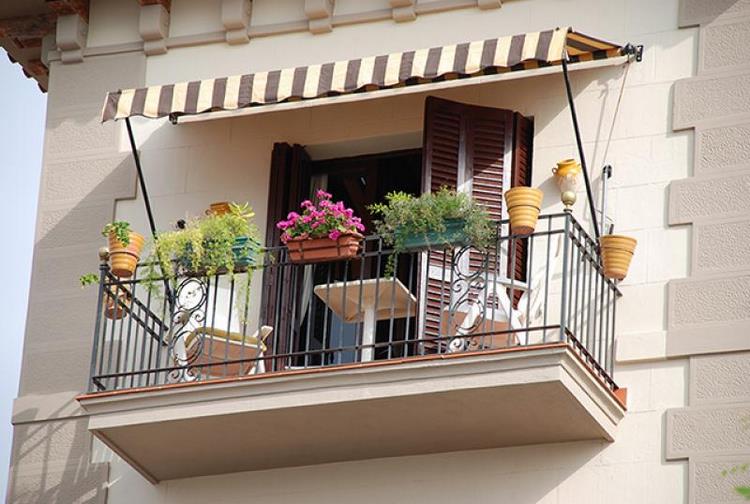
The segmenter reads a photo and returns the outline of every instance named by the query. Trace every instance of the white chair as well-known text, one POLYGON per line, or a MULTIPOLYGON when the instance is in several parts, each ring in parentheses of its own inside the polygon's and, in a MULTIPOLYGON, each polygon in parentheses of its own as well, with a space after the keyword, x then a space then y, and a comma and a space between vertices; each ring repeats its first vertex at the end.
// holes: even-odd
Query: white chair
MULTIPOLYGON (((223 377, 235 377, 252 374, 259 374, 265 372, 263 356, 267 350, 265 341, 274 329, 269 326, 263 326, 251 335, 243 336, 242 334, 209 327, 200 327, 177 339, 174 343, 172 352, 175 366, 199 370, 206 378, 223 377), (242 361, 224 364, 223 361, 242 361)), ((198 379, 198 375, 194 372, 182 372, 178 377, 176 373, 172 381, 194 381, 198 379)))
MULTIPOLYGON (((449 342, 449 351, 454 352, 488 347, 493 348, 513 346, 520 344, 518 337, 526 328, 534 327, 543 315, 543 303, 545 296, 545 284, 549 283, 557 273, 562 242, 562 235, 558 235, 556 244, 553 244, 554 252, 550 255, 549 266, 545 263, 536 267, 531 276, 532 282, 530 286, 520 282, 511 282, 507 279, 487 281, 482 289, 478 291, 474 300, 466 311, 457 310, 454 316, 457 336, 449 342), (515 291, 522 291, 517 307, 513 308, 507 291, 511 288, 515 291), (472 336, 475 332, 481 334, 472 336)), ((525 344, 529 344, 527 332, 525 344)))

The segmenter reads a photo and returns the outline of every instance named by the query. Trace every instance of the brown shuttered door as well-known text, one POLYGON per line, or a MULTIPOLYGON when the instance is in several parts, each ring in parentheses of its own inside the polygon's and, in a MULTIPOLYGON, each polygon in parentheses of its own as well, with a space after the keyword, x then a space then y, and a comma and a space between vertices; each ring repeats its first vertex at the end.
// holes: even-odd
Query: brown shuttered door
MULTIPOLYGON (((498 220, 502 219, 503 191, 503 179, 505 164, 509 158, 513 127, 513 113, 506 110, 467 105, 430 97, 426 101, 425 115, 423 169, 424 191, 435 191, 442 186, 469 192, 487 208, 492 218, 498 220)), ((450 305, 449 272, 445 268, 450 268, 449 259, 441 252, 431 252, 425 281, 426 285, 424 331, 425 337, 448 336, 447 331, 451 331, 446 322, 445 309, 450 305)), ((470 268, 479 268, 482 259, 479 253, 472 251, 470 258, 470 268)))
MULTIPOLYGON (((426 101, 423 146, 423 192, 434 192, 444 185, 456 190, 459 171, 465 173, 465 138, 465 105, 428 96, 426 101)), ((442 276, 435 278, 429 274, 431 269, 443 269, 448 260, 442 251, 434 251, 429 254, 429 265, 427 273, 426 284, 424 331, 425 337, 436 337, 440 334, 441 312, 450 302, 448 287, 442 276)), ((447 272, 445 278, 450 278, 447 272)))
MULTIPOLYGON (((531 174, 533 143, 533 121, 515 112, 513 119, 513 149, 511 186, 529 186, 531 182, 531 174)), ((513 266, 509 262, 508 276, 520 281, 527 281, 528 243, 528 239, 519 239, 514 242, 513 246, 515 250, 510 252, 513 266)), ((514 306, 516 307, 523 293, 519 291, 513 291, 514 306)))
MULTIPOLYGON (((290 211, 297 209, 299 202, 308 197, 310 189, 310 159, 303 146, 283 143, 275 143, 273 148, 269 186, 266 233, 266 247, 277 247, 281 245, 280 238, 281 233, 275 225, 278 221, 285 218, 290 211)), ((283 268, 280 275, 279 267, 274 265, 280 258, 275 254, 266 260, 267 264, 263 271, 263 289, 260 320, 262 324, 274 327, 273 332, 266 343, 269 349, 279 354, 289 352, 288 344, 292 339, 290 319, 291 315, 290 310, 281 308, 293 306, 292 298, 300 294, 294 291, 293 268, 283 268)), ((266 364, 267 369, 272 369, 270 360, 266 364)))

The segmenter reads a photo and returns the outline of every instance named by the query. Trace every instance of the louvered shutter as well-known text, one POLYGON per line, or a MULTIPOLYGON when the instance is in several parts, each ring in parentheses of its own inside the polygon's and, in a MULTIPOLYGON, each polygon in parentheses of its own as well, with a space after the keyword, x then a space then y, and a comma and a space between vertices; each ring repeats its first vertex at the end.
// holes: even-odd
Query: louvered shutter
MULTIPOLYGON (((515 112, 513 120, 513 149, 511 186, 529 186, 531 182, 531 173, 533 144, 533 121, 515 112)), ((528 239, 519 239, 514 242, 513 262, 508 265, 508 276, 524 283, 527 279, 528 247, 528 239)), ((514 307, 518 304, 523 292, 519 290, 513 293, 514 307)))
MULTIPOLYGON (((506 110, 467 105, 430 97, 426 101, 425 115, 423 169, 424 190, 433 191, 445 186, 469 193, 486 207, 493 219, 500 220, 503 216, 503 171, 511 155, 512 127, 513 114, 506 110)), ((450 268, 451 252, 429 252, 429 262, 422 276, 424 312, 423 332, 426 337, 449 336, 452 330, 446 316, 446 308, 451 304, 450 273, 446 268, 450 268)), ((480 253, 471 251, 468 268, 473 269, 480 268, 483 259, 480 253)), ((492 267, 496 258, 490 257, 492 267)))
MULTIPOLYGON (((309 195, 310 179, 310 158, 303 146, 284 143, 275 143, 272 153, 266 228, 266 247, 277 247, 281 245, 280 238, 281 232, 276 227, 277 222, 285 218, 290 211, 297 209, 300 201, 309 195)), ((295 306, 292 299, 301 295, 299 289, 303 286, 298 282, 294 283, 294 272, 292 268, 281 268, 277 265, 279 256, 265 258, 268 265, 263 271, 263 289, 260 319, 262 324, 271 326, 275 329, 266 343, 272 353, 282 354, 288 352, 287 343, 293 341, 292 327, 290 321, 292 315, 290 311, 281 307, 295 306)), ((267 359, 266 364, 267 369, 274 369, 286 363, 278 359, 276 364, 272 364, 272 359, 267 359)))
MULTIPOLYGON (((464 105, 435 98, 428 96, 425 106, 424 140, 423 151, 423 192, 435 192, 443 186, 456 189, 459 183, 459 171, 463 173, 460 182, 464 182, 465 162, 465 134, 463 134, 463 117, 464 105)), ((428 254, 428 270, 422 274, 424 280, 422 284, 426 294, 423 298, 424 310, 423 332, 428 337, 437 337, 440 333, 441 317, 442 309, 450 303, 450 293, 445 290, 448 286, 442 275, 443 268, 449 259, 443 251, 433 251, 428 254)))

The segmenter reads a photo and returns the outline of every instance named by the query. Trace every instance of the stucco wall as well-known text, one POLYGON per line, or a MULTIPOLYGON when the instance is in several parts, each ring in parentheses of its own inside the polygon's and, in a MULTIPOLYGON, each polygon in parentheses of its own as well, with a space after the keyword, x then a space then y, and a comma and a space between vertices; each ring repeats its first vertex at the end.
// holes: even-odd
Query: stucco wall
MULTIPOLYGON (((27 487, 14 486, 10 502, 33 502, 48 488, 60 496, 76 487, 23 459, 44 460, 44 444, 60 459, 57 474, 93 474, 90 489, 108 485, 107 502, 179 503, 246 500, 250 495, 270 502, 348 500, 382 502, 398 500, 512 502, 687 502, 689 470, 710 481, 710 469, 682 460, 666 460, 665 410, 687 406, 688 358, 679 356, 666 361, 668 325, 668 281, 688 276, 691 267, 713 268, 689 255, 691 244, 713 230, 676 226, 667 202, 676 202, 673 180, 689 177, 695 148, 705 157, 721 154, 724 133, 703 132, 694 143, 692 131, 674 131, 683 116, 672 100, 676 81, 693 76, 699 66, 697 28, 678 29, 678 0, 621 0, 613 1, 577 0, 563 6, 553 0, 507 0, 499 10, 469 8, 419 15, 414 22, 398 23, 390 19, 335 27, 330 33, 314 35, 306 29, 232 45, 222 42, 171 47, 164 54, 145 56, 141 49, 112 56, 87 55, 82 64, 53 64, 45 169, 22 383, 16 418, 15 481, 24 470, 31 474, 27 487), (85 388, 94 312, 94 295, 79 290, 75 280, 81 272, 95 269, 100 227, 115 214, 142 230, 148 230, 121 124, 99 125, 96 119, 105 90, 279 68, 568 25, 602 39, 645 44, 644 62, 628 67, 574 72, 573 83, 583 136, 598 202, 599 170, 605 161, 615 166, 609 194, 610 213, 618 230, 640 240, 618 309, 616 382, 629 389, 629 410, 613 444, 578 443, 370 461, 165 482, 153 487, 100 445, 88 465, 89 439, 82 416, 70 399, 85 388), (60 421, 61 432, 74 432, 63 440, 50 435, 39 445, 31 430, 39 427, 54 431, 59 410, 72 419, 60 421), (77 169, 86 169, 87 176, 70 183, 77 169), (60 409, 42 407, 59 396, 60 409), (52 373, 53 365, 45 356, 67 369, 52 373)), ((296 142, 334 153, 387 135, 415 139, 421 130, 424 93, 352 104, 174 126, 165 121, 133 120, 159 229, 165 229, 187 214, 200 214, 211 200, 249 200, 264 223, 272 142, 296 142)), ((546 191, 544 212, 560 208, 550 169, 558 159, 577 156, 561 75, 551 76, 443 91, 436 94, 463 102, 514 109, 535 118, 533 183, 546 191)), ((142 38, 129 10, 112 0, 92 0, 88 43, 102 53, 116 46, 125 49, 142 38)), ((183 37, 223 31, 219 1, 172 0, 169 37, 183 37)), ((268 0, 256 0, 250 26, 304 20, 303 1, 285 0, 272 9, 268 0)), ((338 1, 333 15, 357 12, 354 1, 338 1)), ((576 208, 576 216, 586 221, 583 193, 576 208)), ((388 2, 371 1, 368 9, 390 9, 388 2)), ((745 257, 739 252, 730 259, 743 268, 745 257)), ((709 181, 713 163, 702 163, 709 181)), ((737 161, 726 157, 724 166, 735 166, 737 161)))

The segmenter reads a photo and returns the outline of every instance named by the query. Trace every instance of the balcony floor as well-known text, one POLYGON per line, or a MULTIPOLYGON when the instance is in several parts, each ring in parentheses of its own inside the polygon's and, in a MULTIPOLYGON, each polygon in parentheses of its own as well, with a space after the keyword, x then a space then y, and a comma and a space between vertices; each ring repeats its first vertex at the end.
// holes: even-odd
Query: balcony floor
POLYGON ((252 376, 225 380, 81 395, 78 399, 90 415, 89 430, 152 482, 188 477, 353 460, 592 439, 614 441, 617 424, 624 415, 624 406, 565 343, 465 354, 453 354, 252 376))

